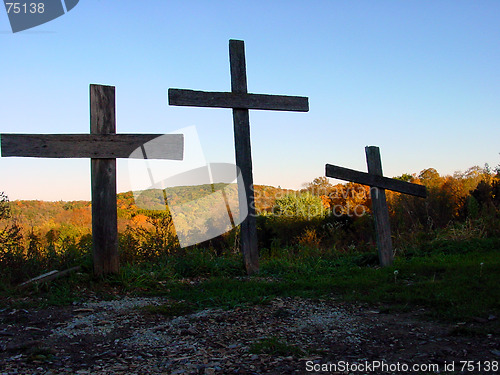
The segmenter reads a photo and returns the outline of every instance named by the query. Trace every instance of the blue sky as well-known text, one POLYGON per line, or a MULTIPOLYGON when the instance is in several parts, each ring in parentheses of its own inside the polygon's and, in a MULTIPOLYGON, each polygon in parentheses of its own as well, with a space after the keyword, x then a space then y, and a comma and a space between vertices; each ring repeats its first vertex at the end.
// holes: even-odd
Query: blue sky
MULTIPOLYGON (((434 167, 443 175, 486 163, 500 165, 500 2, 496 1, 204 1, 136 1, 86 0, 65 15, 36 28, 12 34, 5 9, 0 9, 0 42, 2 47, 0 105, 0 133, 89 133, 89 83, 116 85, 117 107, 117 131, 123 133, 169 133, 188 126, 196 126, 206 162, 235 162, 231 110, 168 106, 167 89, 171 87, 216 91, 230 91, 228 39, 245 40, 249 92, 273 94, 309 96, 309 113, 258 111, 250 112, 254 183, 296 188, 323 174, 325 163, 366 171, 364 147, 372 144, 381 147, 384 174, 390 177, 434 167)), ((0 158, 0 191, 4 191, 13 199, 69 200, 90 198, 90 162, 84 159, 60 160, 24 158, 0 158)), ((118 161, 118 191, 127 191, 131 187, 126 161, 118 161)))

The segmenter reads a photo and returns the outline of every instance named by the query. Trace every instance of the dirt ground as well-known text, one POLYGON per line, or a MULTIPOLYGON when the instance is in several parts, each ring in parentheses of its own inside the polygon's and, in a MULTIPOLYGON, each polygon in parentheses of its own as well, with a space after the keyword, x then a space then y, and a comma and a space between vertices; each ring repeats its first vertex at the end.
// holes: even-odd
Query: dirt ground
POLYGON ((500 339, 493 333, 474 336, 458 334, 479 327, 487 332, 497 316, 479 317, 473 322, 438 323, 427 320, 423 309, 409 313, 384 312, 383 308, 342 302, 335 300, 311 300, 296 298, 276 298, 266 305, 242 307, 229 310, 209 309, 182 316, 168 317, 148 311, 144 306, 161 305, 169 301, 161 298, 124 297, 110 301, 102 301, 94 297, 71 306, 40 309, 21 309, 5 308, 0 311, 0 374, 325 374, 373 374, 414 373, 448 373, 444 366, 454 365, 455 373, 478 374, 495 374, 493 361, 500 362, 500 339), (287 344, 276 354, 269 354, 272 342, 287 344), (426 370, 412 365, 426 365, 439 366, 426 370), (254 345, 260 342, 267 342, 259 350, 254 345), (466 363, 469 367, 461 371, 466 363))

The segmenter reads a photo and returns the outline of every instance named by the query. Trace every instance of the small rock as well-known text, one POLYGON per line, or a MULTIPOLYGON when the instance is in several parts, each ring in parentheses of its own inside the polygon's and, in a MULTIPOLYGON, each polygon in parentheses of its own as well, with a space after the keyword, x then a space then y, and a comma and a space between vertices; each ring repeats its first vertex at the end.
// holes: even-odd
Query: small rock
POLYGON ((77 313, 90 312, 88 313, 94 312, 94 309, 90 308, 81 308, 77 309, 72 310, 74 311, 72 312, 77 313))
POLYGON ((24 329, 27 331, 43 331, 43 329, 37 327, 29 326, 24 329))

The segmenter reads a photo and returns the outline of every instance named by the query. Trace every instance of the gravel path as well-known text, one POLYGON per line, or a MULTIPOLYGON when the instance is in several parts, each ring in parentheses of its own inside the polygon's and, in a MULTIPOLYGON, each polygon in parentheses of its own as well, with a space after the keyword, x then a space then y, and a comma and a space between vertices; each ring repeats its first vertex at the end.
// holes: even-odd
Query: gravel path
MULTIPOLYGON (((384 361, 389 364, 400 363, 423 363, 444 365, 445 362, 467 360, 500 360, 500 341, 492 334, 480 337, 451 336, 458 326, 444 325, 422 320, 419 316, 422 312, 410 314, 385 314, 368 306, 344 303, 333 300, 309 300, 298 298, 276 298, 267 305, 241 307, 230 310, 208 309, 177 317, 167 317, 146 311, 145 306, 159 306, 170 301, 160 298, 125 297, 115 301, 91 301, 68 307, 39 310, 5 310, 0 313, 0 374, 310 374, 326 372, 307 371, 309 366, 345 362, 384 361), (266 353, 266 349, 273 348, 271 343, 281 344, 277 353, 266 353), (266 342, 261 351, 254 349, 258 342, 266 342)), ((372 371, 367 373, 397 373, 372 371)), ((488 325, 488 320, 478 324, 488 325)))

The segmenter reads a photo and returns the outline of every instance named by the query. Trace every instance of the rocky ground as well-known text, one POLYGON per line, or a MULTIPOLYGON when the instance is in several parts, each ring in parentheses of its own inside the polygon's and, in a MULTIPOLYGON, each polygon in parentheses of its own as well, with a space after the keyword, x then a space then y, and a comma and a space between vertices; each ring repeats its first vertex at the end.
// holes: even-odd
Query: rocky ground
MULTIPOLYGON (((439 364, 439 373, 445 373, 443 365, 454 363, 456 373, 494 374, 493 368, 488 371, 486 361, 500 361, 500 340, 493 333, 475 336, 459 334, 477 326, 487 329, 496 316, 477 318, 475 322, 457 322, 453 324, 439 324, 425 319, 423 310, 402 314, 384 312, 369 306, 329 300, 309 300, 297 298, 276 298, 266 305, 236 308, 232 310, 210 309, 170 318, 150 311, 144 306, 159 306, 169 301, 161 298, 122 297, 111 301, 100 301, 94 298, 71 306, 16 310, 8 307, 0 311, 0 374, 318 374, 322 373, 343 374, 377 374, 406 373, 394 367, 398 364, 439 364), (382 361, 393 368, 352 368, 350 372, 323 367, 347 362, 354 366, 366 364, 376 366, 376 361, 382 361), (459 371, 464 364, 459 361, 474 361, 474 371, 459 371)), ((419 371, 413 373, 438 373, 434 371, 419 371)))

